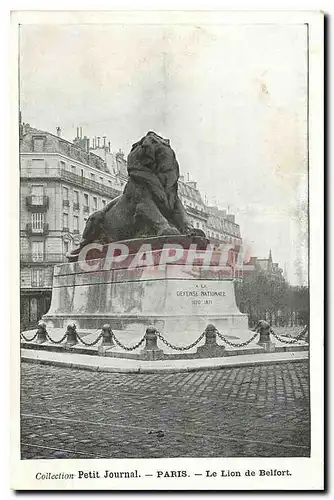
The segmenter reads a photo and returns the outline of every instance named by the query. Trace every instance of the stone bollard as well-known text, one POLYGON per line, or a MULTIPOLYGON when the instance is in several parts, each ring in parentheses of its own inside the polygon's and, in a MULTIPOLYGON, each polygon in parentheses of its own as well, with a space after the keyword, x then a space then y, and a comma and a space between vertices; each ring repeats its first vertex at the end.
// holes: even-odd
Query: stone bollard
POLYGON ((98 353, 103 356, 106 352, 106 351, 116 346, 113 340, 113 335, 111 327, 109 324, 105 324, 102 328, 102 335, 103 337, 101 345, 98 348, 98 353))
POLYGON ((66 333, 67 335, 65 346, 65 348, 71 347, 76 344, 78 343, 78 341, 76 329, 76 325, 73 323, 74 324, 69 324, 67 327, 66 333))
POLYGON ((264 348, 265 352, 275 352, 275 343, 271 342, 270 335, 271 331, 271 327, 270 324, 263 320, 260 320, 255 330, 259 333, 259 340, 257 344, 262 347, 264 348))
POLYGON ((37 335, 36 342, 37 344, 41 344, 47 341, 47 338, 46 333, 47 335, 46 327, 46 323, 42 321, 39 321, 38 324, 37 335))
POLYGON ((102 334, 103 338, 101 346, 108 347, 114 347, 115 345, 113 339, 113 334, 111 328, 112 327, 108 324, 104 324, 102 328, 102 334))
POLYGON ((157 346, 157 335, 156 330, 153 326, 146 329, 145 338, 145 346, 140 354, 141 359, 152 360, 163 359, 164 355, 163 351, 157 346))
POLYGON ((217 338, 216 329, 214 325, 208 324, 205 330, 205 341, 204 345, 198 347, 197 352, 198 356, 202 358, 219 357, 224 356, 225 346, 217 344, 217 338))
POLYGON ((216 329, 214 325, 210 324, 206 327, 205 332, 205 346, 217 346, 217 342, 216 340, 217 336, 216 333, 216 329))

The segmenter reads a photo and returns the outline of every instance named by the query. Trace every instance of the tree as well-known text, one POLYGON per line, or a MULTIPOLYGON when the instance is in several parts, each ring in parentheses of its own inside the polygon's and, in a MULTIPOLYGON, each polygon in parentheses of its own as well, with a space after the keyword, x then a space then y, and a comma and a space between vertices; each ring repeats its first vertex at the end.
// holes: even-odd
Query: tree
POLYGON ((248 314, 251 327, 260 319, 265 319, 272 324, 282 326, 286 326, 294 324, 305 324, 308 320, 308 287, 294 287, 288 284, 281 274, 275 274, 260 270, 244 277, 242 282, 236 283, 236 299, 239 309, 244 313, 248 314))

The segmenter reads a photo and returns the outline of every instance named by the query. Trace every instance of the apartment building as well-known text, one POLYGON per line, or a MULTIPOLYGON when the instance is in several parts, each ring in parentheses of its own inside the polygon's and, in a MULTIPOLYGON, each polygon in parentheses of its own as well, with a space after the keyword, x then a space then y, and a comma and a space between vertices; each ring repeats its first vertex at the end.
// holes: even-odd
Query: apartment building
POLYGON ((21 124, 20 129, 20 227, 21 275, 21 327, 33 326, 48 309, 50 304, 54 264, 65 262, 65 254, 79 243, 82 232, 89 214, 102 207, 112 199, 121 193, 120 182, 115 173, 110 172, 106 163, 101 157, 90 150, 89 141, 85 136, 79 145, 77 140, 72 143, 62 138, 60 129, 54 134, 36 129, 27 124, 21 124))

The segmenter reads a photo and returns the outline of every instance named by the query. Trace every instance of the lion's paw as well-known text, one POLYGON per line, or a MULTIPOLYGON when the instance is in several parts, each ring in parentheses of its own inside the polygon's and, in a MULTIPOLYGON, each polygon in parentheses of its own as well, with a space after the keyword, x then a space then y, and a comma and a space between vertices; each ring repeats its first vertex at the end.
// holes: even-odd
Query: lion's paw
POLYGON ((177 229, 171 226, 167 227, 165 227, 160 230, 157 235, 157 236, 174 235, 179 235, 180 233, 177 229))
POLYGON ((188 236, 198 236, 206 238, 206 236, 204 232, 200 229, 195 228, 191 227, 187 229, 186 234, 188 236))

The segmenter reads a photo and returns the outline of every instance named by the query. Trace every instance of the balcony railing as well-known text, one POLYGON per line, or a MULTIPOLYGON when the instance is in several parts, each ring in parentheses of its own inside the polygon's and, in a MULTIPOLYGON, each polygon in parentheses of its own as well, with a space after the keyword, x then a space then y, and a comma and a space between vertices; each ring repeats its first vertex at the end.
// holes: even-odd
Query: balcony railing
POLYGON ((73 203, 73 210, 75 210, 79 211, 80 209, 80 204, 78 203, 73 203))
POLYGON ((62 168, 56 168, 38 167, 30 168, 26 166, 21 168, 20 175, 22 179, 28 178, 57 178, 72 184, 105 196, 111 199, 115 198, 121 194, 121 190, 86 178, 86 177, 68 171, 62 168))
POLYGON ((185 204, 185 208, 187 213, 197 216, 198 216, 206 220, 208 219, 209 215, 209 213, 208 213, 203 210, 198 209, 189 205, 185 204))
POLYGON ((73 234, 79 234, 80 233, 79 229, 74 229, 73 232, 73 234))
POLYGON ((71 172, 61 169, 60 172, 61 179, 72 183, 77 186, 81 186, 87 189, 98 193, 102 195, 105 195, 111 198, 115 198, 115 197, 120 195, 122 192, 111 187, 95 181, 88 179, 84 176, 80 176, 71 172))
POLYGON ((27 223, 26 227, 26 231, 29 236, 34 235, 47 235, 49 232, 49 225, 48 223, 44 223, 37 226, 34 225, 34 227, 31 223, 27 223))
POLYGON ((88 205, 83 205, 83 211, 87 213, 89 213, 90 210, 88 205))
POLYGON ((49 197, 45 195, 38 196, 34 195, 31 195, 26 197, 26 204, 27 208, 35 210, 37 209, 42 210, 47 210, 49 207, 49 197))
POLYGON ((64 199, 63 202, 63 207, 69 207, 70 203, 68 199, 64 199))
POLYGON ((45 253, 41 254, 37 253, 33 253, 29 252, 30 253, 22 253, 20 254, 20 258, 21 262, 30 263, 54 263, 63 262, 67 261, 66 256, 60 253, 45 253))

